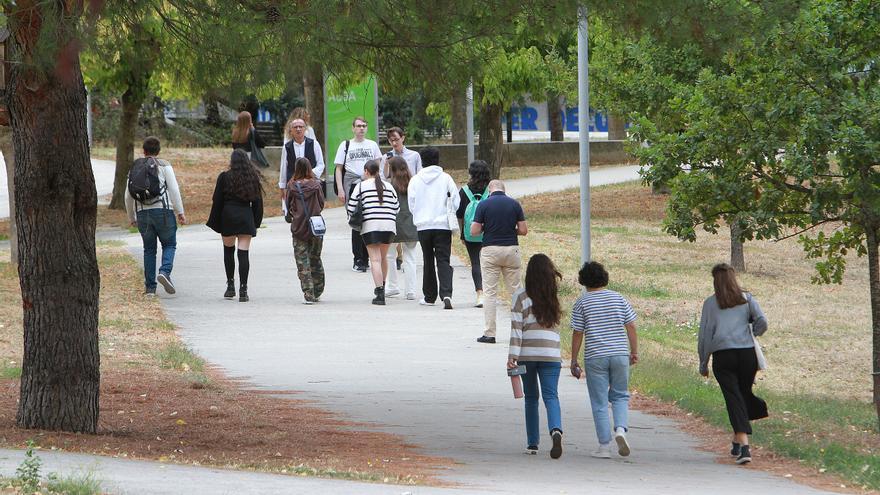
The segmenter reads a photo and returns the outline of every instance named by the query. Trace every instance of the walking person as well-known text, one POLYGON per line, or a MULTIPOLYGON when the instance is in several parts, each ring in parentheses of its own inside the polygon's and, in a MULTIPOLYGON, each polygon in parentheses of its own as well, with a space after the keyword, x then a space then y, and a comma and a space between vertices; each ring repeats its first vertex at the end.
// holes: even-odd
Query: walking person
POLYGON ((321 256, 324 237, 315 235, 310 226, 309 217, 320 215, 325 205, 324 191, 314 173, 312 165, 308 158, 300 157, 294 163, 291 180, 287 185, 286 209, 291 217, 291 230, 293 241, 294 255, 303 296, 303 303, 309 305, 319 301, 325 286, 325 276, 321 256))
POLYGON ((380 160, 370 160, 365 164, 363 179, 353 190, 347 204, 348 213, 354 213, 360 201, 363 209, 363 222, 360 232, 367 250, 370 262, 370 268, 375 286, 373 304, 378 305, 385 305, 385 279, 388 273, 387 256, 391 241, 396 232, 396 216, 399 209, 399 201, 393 186, 381 178, 380 160))
POLYGON ((429 146, 420 151, 424 167, 410 182, 408 188, 408 202, 418 234, 424 260, 422 287, 423 296, 419 303, 423 305, 434 305, 438 297, 442 300, 444 309, 452 310, 452 290, 453 270, 450 263, 452 226, 449 217, 450 209, 453 213, 458 208, 459 200, 457 187, 454 181, 439 164, 439 149, 429 146))
MULTIPOLYGON (((414 300, 416 296, 416 254, 418 238, 418 232, 413 222, 412 214, 409 208, 407 192, 409 183, 412 179, 407 162, 402 157, 394 156, 387 160, 389 166, 390 182, 398 196, 400 208, 396 217, 396 233, 392 240, 396 247, 401 249, 405 296, 406 300, 414 300)), ((399 294, 397 270, 389 269, 385 296, 391 297, 399 294)), ((394 263, 396 253, 394 249, 388 249, 388 264, 394 263)))
MULTIPOLYGON (((402 128, 398 127, 392 127, 386 130, 387 139, 392 148, 384 157, 384 165, 383 169, 385 177, 390 177, 390 168, 389 159, 396 156, 402 158, 406 161, 411 177, 416 175, 423 168, 420 154, 405 147, 405 134, 402 128)), ((402 267, 403 259, 403 247, 401 243, 396 243, 396 266, 399 271, 402 267)))
MULTIPOLYGON (((303 134, 309 139, 316 140, 316 136, 313 128, 310 122, 310 114, 306 108, 302 107, 295 107, 291 112, 285 126, 285 140, 292 138, 289 134, 291 125, 294 120, 300 119, 304 122, 306 127, 303 134)), ((317 165, 312 161, 313 167, 317 165)))
POLYGON ((459 190, 459 206, 456 212, 461 228, 461 240, 465 246, 470 260, 472 279, 475 287, 476 297, 475 307, 483 308, 483 289, 482 274, 480 266, 480 254, 483 236, 471 234, 471 228, 478 204, 486 197, 488 192, 487 187, 491 179, 491 172, 487 163, 482 160, 475 160, 468 166, 469 182, 459 190))
POLYGON ((755 376, 759 368, 758 345, 755 337, 766 333, 768 321, 754 297, 742 289, 737 282, 734 269, 725 262, 712 267, 714 294, 705 300, 702 309, 698 341, 699 371, 702 376, 708 377, 708 363, 711 355, 713 373, 722 391, 731 425, 734 432, 730 454, 736 457, 736 464, 744 464, 752 461, 748 437, 752 432, 750 421, 768 417, 767 403, 752 393, 755 376))
POLYGON ((288 125, 285 134, 285 140, 282 148, 279 169, 279 178, 278 185, 282 202, 282 213, 286 214, 287 187, 294 173, 294 165, 297 159, 303 157, 307 158, 312 165, 313 174, 319 181, 324 172, 325 166, 322 149, 319 142, 307 136, 305 121, 300 118, 294 118, 288 125))
POLYGON ((507 196, 503 182, 497 179, 489 182, 487 188, 489 196, 478 204, 470 227, 472 236, 482 235, 482 244, 480 250, 480 268, 483 279, 483 304, 485 329, 483 335, 476 342, 492 344, 496 343, 496 334, 497 318, 496 309, 499 286, 503 280, 512 294, 521 286, 521 254, 517 237, 527 235, 528 229, 523 209, 516 200, 507 196))
MULTIPOLYGON (((334 176, 337 198, 345 204, 350 197, 355 186, 361 181, 364 171, 365 164, 370 160, 380 160, 382 155, 377 143, 365 137, 368 126, 366 119, 357 116, 352 123, 353 139, 340 143, 334 162, 336 167, 334 176)), ((352 228, 351 239, 353 262, 352 270, 358 272, 366 272, 369 264, 369 257, 360 232, 352 228)))
POLYGON ((232 131, 232 146, 234 150, 241 149, 247 153, 248 158, 256 162, 263 167, 267 167, 268 163, 263 155, 262 150, 267 145, 254 126, 251 114, 246 111, 241 111, 238 116, 232 131))
POLYGON ((224 264, 227 282, 224 298, 231 299, 236 296, 234 276, 235 266, 236 244, 239 269, 240 284, 238 294, 240 302, 248 302, 249 249, 252 238, 257 235, 257 230, 263 219, 263 200, 262 175, 248 158, 243 149, 237 149, 232 152, 229 169, 219 174, 212 198, 212 208, 206 225, 221 235, 224 254, 224 264))
POLYGON ((129 175, 129 184, 125 192, 125 206, 131 226, 136 226, 141 234, 143 245, 145 296, 150 297, 156 295, 157 282, 161 284, 168 294, 176 294, 176 289, 171 279, 171 275, 176 249, 177 221, 182 225, 187 224, 178 183, 171 165, 168 161, 158 158, 161 148, 161 144, 158 138, 151 136, 145 139, 142 146, 144 158, 135 161, 129 175), (157 241, 162 245, 161 265, 157 276, 156 271, 157 241), (133 197, 134 192, 140 199, 133 197), (143 194, 149 188, 149 194, 143 194))
POLYGON ((617 442, 619 456, 628 456, 631 450, 626 434, 628 430, 628 407, 630 395, 628 391, 629 367, 638 363, 638 345, 635 322, 636 315, 630 303, 620 294, 607 288, 609 276, 602 264, 592 261, 584 264, 578 275, 579 283, 588 290, 576 301, 571 312, 571 327, 573 332, 571 344, 571 374, 579 379, 583 373, 577 361, 582 342, 584 346, 584 365, 590 403, 599 446, 591 455, 598 458, 611 458, 612 433, 608 411, 610 400, 614 424, 613 439, 617 442))
POLYGON ((522 375, 524 398, 527 444, 526 454, 537 454, 539 443, 539 411, 538 400, 542 396, 546 408, 548 428, 552 442, 550 457, 556 459, 562 455, 562 432, 561 413, 557 390, 561 367, 560 340, 559 325, 562 313, 558 295, 558 282, 563 276, 547 256, 539 253, 531 257, 526 268, 525 287, 517 290, 513 295, 511 311, 511 332, 507 368, 512 369, 524 364, 527 372, 522 375))

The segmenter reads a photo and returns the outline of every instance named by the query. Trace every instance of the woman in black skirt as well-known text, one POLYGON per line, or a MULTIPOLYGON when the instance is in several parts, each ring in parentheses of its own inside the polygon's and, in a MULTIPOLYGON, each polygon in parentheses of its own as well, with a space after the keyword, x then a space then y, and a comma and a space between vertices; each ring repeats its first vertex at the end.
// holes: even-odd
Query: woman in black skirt
POLYGON ((217 179, 212 201, 212 207, 207 224, 211 229, 221 234, 224 250, 224 262, 227 280, 227 287, 224 298, 233 299, 236 295, 234 282, 236 240, 238 248, 239 274, 240 278, 239 302, 248 302, 247 283, 249 268, 249 246, 252 238, 256 234, 263 217, 262 186, 262 175, 252 164, 244 150, 239 149, 232 152, 229 170, 220 173, 217 179))

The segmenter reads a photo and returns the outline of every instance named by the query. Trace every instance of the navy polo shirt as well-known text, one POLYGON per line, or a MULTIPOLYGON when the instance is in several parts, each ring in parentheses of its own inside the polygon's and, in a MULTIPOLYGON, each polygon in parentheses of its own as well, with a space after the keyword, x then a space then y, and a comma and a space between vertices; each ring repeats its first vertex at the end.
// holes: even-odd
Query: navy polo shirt
POLYGON ((525 220, 524 212, 520 204, 514 199, 509 197, 502 191, 496 191, 478 204, 474 217, 474 221, 483 225, 483 239, 482 246, 511 246, 518 245, 518 238, 516 230, 517 222, 525 220))

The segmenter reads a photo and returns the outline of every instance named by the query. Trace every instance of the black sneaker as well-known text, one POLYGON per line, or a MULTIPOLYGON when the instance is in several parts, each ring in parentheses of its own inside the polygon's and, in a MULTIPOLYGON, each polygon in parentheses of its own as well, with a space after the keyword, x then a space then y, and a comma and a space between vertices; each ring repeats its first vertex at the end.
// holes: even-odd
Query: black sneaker
POLYGON ((160 272, 157 277, 157 282, 160 283, 168 294, 175 294, 176 290, 170 278, 170 276, 160 272))
POLYGON ((740 465, 745 464, 751 462, 752 458, 750 452, 749 445, 742 445, 740 448, 740 453, 735 462, 740 465))
POLYGON ((525 455, 536 455, 538 452, 538 446, 532 445, 528 445, 524 451, 525 455))
POLYGON ((732 443, 732 447, 730 451, 730 455, 736 457, 740 455, 741 450, 741 446, 739 443, 733 442, 732 443))
POLYGON ((154 288, 150 289, 145 289, 144 294, 144 296, 149 298, 156 297, 156 289, 154 288))
POLYGON ((396 268, 399 272, 401 270, 402 266, 402 259, 398 258, 396 260, 396 268))
POLYGON ((562 434, 561 430, 554 429, 551 434, 553 445, 550 452, 550 457, 553 459, 558 459, 562 454, 562 434))
POLYGON ((362 273, 366 273, 368 270, 368 266, 366 265, 357 265, 355 272, 356 271, 362 273))
POLYGON ((476 341, 480 343, 494 344, 497 342, 496 341, 495 337, 492 337, 482 336, 476 339, 476 341))
POLYGON ((444 297, 443 299, 444 309, 449 310, 453 309, 452 302, 450 297, 444 297))
POLYGON ((233 279, 228 279, 227 282, 227 287, 223 297, 226 299, 232 299, 236 296, 236 292, 233 279))
POLYGON ((249 301, 248 290, 246 285, 241 285, 239 291, 239 302, 247 302, 249 301))
POLYGON ((353 261, 352 271, 354 272, 358 272, 360 271, 359 267, 360 268, 359 264, 355 261, 354 263, 353 261))

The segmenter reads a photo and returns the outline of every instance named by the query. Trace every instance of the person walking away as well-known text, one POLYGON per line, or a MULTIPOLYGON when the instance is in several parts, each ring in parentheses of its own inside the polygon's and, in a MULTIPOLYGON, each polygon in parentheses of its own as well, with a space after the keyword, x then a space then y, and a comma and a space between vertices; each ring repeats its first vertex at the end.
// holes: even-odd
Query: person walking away
POLYGON ((300 118, 294 118, 288 125, 285 134, 285 142, 282 148, 279 169, 279 179, 278 184, 282 206, 282 214, 287 214, 286 201, 288 191, 287 187, 294 173, 294 165, 297 159, 303 157, 307 158, 313 166, 313 175, 320 180, 325 168, 324 158, 320 143, 306 135, 306 122, 300 118))
POLYGON ((212 198, 212 207, 206 225, 221 235, 224 253, 224 264, 227 282, 224 298, 231 299, 236 296, 234 279, 236 246, 238 259, 240 284, 238 293, 240 302, 248 302, 249 249, 252 238, 257 235, 257 230, 263 219, 262 182, 262 175, 248 158, 243 149, 233 150, 231 157, 229 170, 219 173, 212 198))
MULTIPOLYGON (((386 130, 387 139, 392 149, 384 155, 384 164, 383 169, 385 177, 390 177, 390 166, 389 162, 390 158, 397 156, 402 158, 406 161, 411 177, 414 176, 423 168, 420 154, 407 148, 404 146, 405 136, 403 129, 399 127, 392 127, 386 130)), ((402 268, 403 258, 402 250, 404 246, 400 243, 396 243, 396 263, 398 271, 402 268)))
POLYGON ((182 225, 187 224, 178 183, 171 165, 168 161, 158 158, 161 148, 160 140, 151 135, 143 141, 143 153, 144 157, 135 161, 129 174, 129 183, 125 193, 125 205, 130 224, 137 227, 143 239, 145 296, 156 296, 157 280, 168 294, 176 294, 176 289, 171 279, 176 248, 177 221, 182 225), (161 265, 157 276, 156 271, 157 241, 162 245, 161 265), (132 194, 136 194, 141 199, 136 199, 132 194))
POLYGON ((752 432, 750 421, 768 417, 767 403, 751 391, 759 366, 757 336, 764 335, 769 324, 755 298, 738 285, 733 267, 723 262, 712 268, 714 294, 705 300, 702 309, 698 339, 699 371, 702 376, 708 377, 708 363, 711 355, 713 373, 721 389, 725 402, 730 423, 734 433, 730 454, 736 457, 736 464, 744 464, 752 461, 748 437, 752 432))
POLYGON ((539 411, 538 400, 542 395, 547 414, 548 427, 552 441, 550 457, 556 459, 562 455, 562 432, 561 413, 557 390, 561 367, 560 340, 559 325, 562 313, 558 295, 558 282, 563 276, 547 256, 539 253, 531 257, 526 268, 525 287, 519 289, 513 294, 511 310, 511 330, 507 368, 512 369, 524 363, 527 372, 522 376, 524 395, 527 444, 526 454, 537 454, 539 443, 539 411))
POLYGON ((380 160, 370 160, 365 164, 363 179, 354 189, 347 204, 348 213, 354 213, 360 201, 363 208, 363 224, 361 228, 361 234, 369 256, 371 271, 374 283, 374 298, 371 302, 376 305, 385 305, 385 279, 388 272, 387 255, 392 238, 396 232, 396 216, 399 209, 399 201, 393 186, 381 177, 380 160))
MULTIPOLYGON (((366 163, 370 160, 380 160, 382 155, 377 143, 365 137, 368 126, 366 119, 359 116, 354 119, 352 125, 353 139, 340 143, 334 161, 336 167, 334 177, 336 190, 338 199, 345 204, 357 183, 361 181, 366 163)), ((352 229, 351 238, 353 261, 352 270, 358 272, 366 272, 369 264, 367 251, 360 232, 352 229)))
MULTIPOLYGON (((405 299, 414 301, 416 292, 416 253, 418 238, 418 233, 412 219, 412 214, 409 208, 407 195, 408 187, 411 177, 408 163, 401 157, 395 156, 388 159, 390 178, 390 182, 398 196, 400 208, 396 217, 396 233, 392 240, 402 251, 402 266, 405 283, 405 299)), ((385 296, 390 297, 400 294, 396 270, 389 269, 385 296)), ((394 249, 388 249, 388 264, 393 263, 396 254, 394 249)))
POLYGON ((303 303, 309 305, 319 301, 325 287, 325 275, 321 257, 324 237, 315 235, 310 227, 309 217, 321 215, 325 202, 324 191, 314 173, 312 165, 308 158, 300 157, 294 163, 292 177, 286 188, 289 192, 286 198, 286 210, 290 213, 294 255, 303 296, 303 303))
POLYGON ((429 146, 420 151, 424 167, 410 182, 408 188, 408 202, 418 234, 423 256, 422 305, 434 305, 438 297, 442 300, 444 309, 452 310, 453 270, 450 263, 452 226, 449 221, 449 212, 457 210, 459 202, 457 187, 454 181, 439 164, 439 149, 429 146))
POLYGON ((475 160, 468 167, 469 182, 459 190, 459 205, 456 214, 460 224, 461 240, 465 246, 470 260, 472 280, 474 284, 476 295, 475 307, 483 308, 483 291, 482 274, 480 266, 480 253, 482 245, 482 235, 472 235, 470 229, 478 205, 488 195, 487 187, 491 177, 491 172, 487 163, 482 160, 475 160))
POLYGON ((521 286, 521 254, 517 237, 527 235, 528 231, 525 215, 521 206, 516 200, 506 195, 503 182, 497 179, 489 182, 488 187, 489 196, 477 206, 470 229, 472 237, 482 234, 482 245, 480 251, 480 269, 483 277, 484 313, 485 330, 483 335, 476 340, 481 343, 496 344, 496 334, 497 316, 496 309, 499 286, 503 280, 512 294, 521 286))
MULTIPOLYGON (((237 149, 241 149, 247 152, 248 158, 257 161, 263 156, 261 150, 266 146, 265 142, 253 124, 252 117, 250 113, 246 111, 241 111, 238 116, 232 131, 232 144, 233 150, 237 149)), ((268 166, 268 163, 259 162, 260 166, 268 166)))
POLYGON ((584 346, 584 365, 589 396, 599 447, 591 455, 598 458, 610 458, 612 434, 608 411, 610 400, 614 423, 613 439, 617 442, 619 456, 628 456, 631 450, 627 439, 629 394, 628 390, 629 368, 638 362, 638 345, 635 321, 636 315, 630 303, 617 292, 607 289, 609 274, 600 262, 585 262, 578 275, 580 284, 588 290, 575 302, 571 314, 572 341, 571 346, 571 374, 579 379, 583 373, 577 361, 582 342, 584 346))

